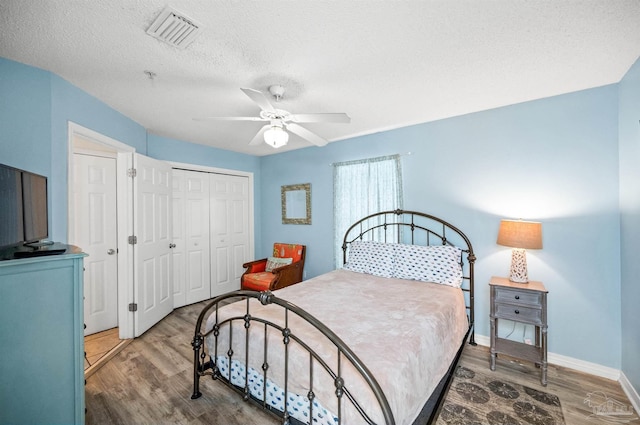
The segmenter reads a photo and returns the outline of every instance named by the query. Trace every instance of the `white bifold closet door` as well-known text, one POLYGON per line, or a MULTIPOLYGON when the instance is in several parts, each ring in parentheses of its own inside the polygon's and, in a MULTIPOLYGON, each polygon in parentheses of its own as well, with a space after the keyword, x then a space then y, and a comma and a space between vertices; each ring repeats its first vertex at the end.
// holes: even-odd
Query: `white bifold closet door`
POLYGON ((175 308, 207 299, 240 288, 240 278, 244 270, 241 265, 249 259, 249 192, 248 177, 178 169, 173 169, 173 225, 174 303, 175 308))
POLYGON ((218 174, 211 174, 210 184, 211 206, 210 221, 211 243, 211 263, 212 267, 211 284, 211 297, 231 291, 240 289, 240 279, 243 272, 242 264, 249 260, 249 185, 247 177, 218 174))
POLYGON ((173 174, 173 236, 174 288, 174 307, 179 307, 210 298, 210 266, 209 262, 210 254, 209 231, 209 173, 174 169, 173 174))

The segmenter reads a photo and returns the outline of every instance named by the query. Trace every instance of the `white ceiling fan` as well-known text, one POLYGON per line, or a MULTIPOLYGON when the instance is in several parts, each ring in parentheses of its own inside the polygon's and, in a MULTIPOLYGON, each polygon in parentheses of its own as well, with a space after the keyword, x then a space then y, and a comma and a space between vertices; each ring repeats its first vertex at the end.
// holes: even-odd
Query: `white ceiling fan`
MULTIPOLYGON (((278 148, 287 144, 289 136, 286 130, 299 136, 317 146, 325 146, 328 141, 298 124, 301 123, 350 123, 350 117, 344 113, 316 113, 294 114, 274 107, 265 94, 258 90, 247 88, 240 89, 261 108, 259 116, 253 117, 207 117, 196 120, 220 120, 243 121, 263 121, 270 122, 261 128, 248 145, 255 146, 263 142, 273 147, 278 148)), ((285 88, 280 85, 269 86, 269 93, 278 101, 282 98, 285 88)))

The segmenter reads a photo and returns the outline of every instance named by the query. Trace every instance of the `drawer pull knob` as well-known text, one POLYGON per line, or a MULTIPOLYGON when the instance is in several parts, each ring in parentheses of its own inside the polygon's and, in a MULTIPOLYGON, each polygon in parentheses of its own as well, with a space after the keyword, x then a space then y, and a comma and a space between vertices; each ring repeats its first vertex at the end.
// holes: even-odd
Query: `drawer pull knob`
POLYGON ((519 310, 515 310, 515 314, 519 314, 519 310))
POLYGON ((521 299, 520 298, 519 295, 516 295, 515 298, 517 300, 521 299))

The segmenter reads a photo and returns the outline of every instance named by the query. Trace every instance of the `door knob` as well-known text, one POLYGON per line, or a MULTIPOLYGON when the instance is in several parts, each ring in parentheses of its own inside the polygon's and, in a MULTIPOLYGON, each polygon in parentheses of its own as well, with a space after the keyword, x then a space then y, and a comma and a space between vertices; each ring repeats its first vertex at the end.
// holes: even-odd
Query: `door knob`
POLYGON ((113 249, 108 249, 107 254, 109 255, 113 255, 117 252, 113 249))
POLYGON ((175 248, 176 246, 176 244, 170 243, 169 246, 169 248, 175 248))

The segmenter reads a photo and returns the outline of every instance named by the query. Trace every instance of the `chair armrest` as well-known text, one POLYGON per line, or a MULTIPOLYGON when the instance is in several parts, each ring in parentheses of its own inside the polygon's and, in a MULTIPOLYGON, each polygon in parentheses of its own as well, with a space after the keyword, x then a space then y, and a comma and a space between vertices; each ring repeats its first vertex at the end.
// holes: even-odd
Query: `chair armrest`
POLYGON ((291 264, 282 266, 272 270, 272 274, 276 275, 276 279, 274 279, 274 283, 270 289, 273 290, 282 288, 302 281, 303 267, 303 261, 298 261, 291 264))
POLYGON ((264 272, 266 267, 267 259, 268 258, 264 258, 264 259, 255 260, 250 262, 244 263, 242 267, 248 269, 243 273, 253 273, 264 272))

